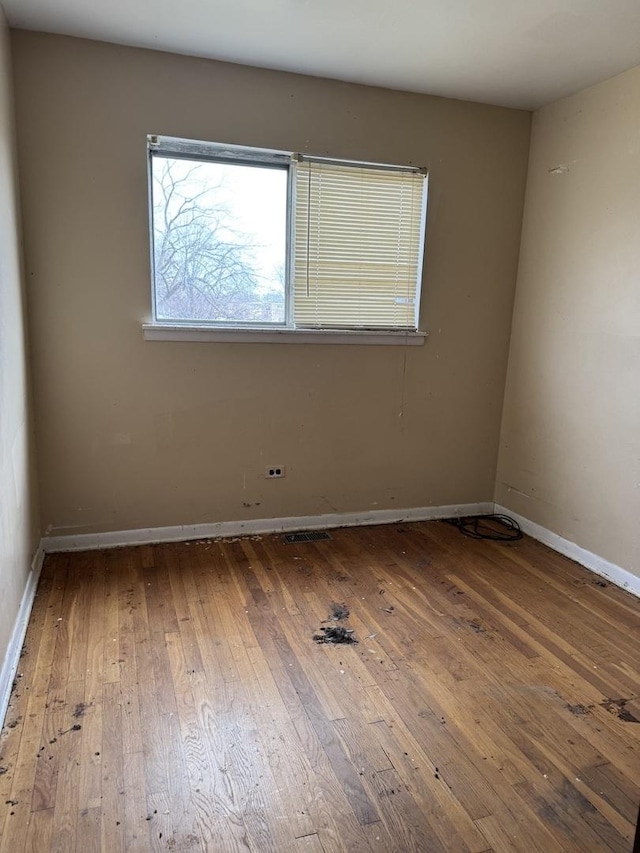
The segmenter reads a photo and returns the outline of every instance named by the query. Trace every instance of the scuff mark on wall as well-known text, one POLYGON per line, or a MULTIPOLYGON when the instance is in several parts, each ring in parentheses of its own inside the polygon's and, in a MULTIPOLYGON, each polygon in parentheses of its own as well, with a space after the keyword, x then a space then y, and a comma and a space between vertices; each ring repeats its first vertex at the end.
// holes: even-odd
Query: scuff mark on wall
POLYGON ((511 492, 525 498, 530 499, 531 495, 516 488, 506 483, 502 484, 506 487, 508 492, 511 492))

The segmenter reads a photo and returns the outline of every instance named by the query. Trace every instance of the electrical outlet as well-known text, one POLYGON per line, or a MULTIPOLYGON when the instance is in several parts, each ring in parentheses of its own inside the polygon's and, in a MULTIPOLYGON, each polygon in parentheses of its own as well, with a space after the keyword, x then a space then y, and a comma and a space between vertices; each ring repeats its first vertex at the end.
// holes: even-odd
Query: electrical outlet
POLYGON ((269 479, 272 478, 281 478, 285 476, 285 467, 281 465, 275 465, 269 466, 265 469, 265 477, 269 479))

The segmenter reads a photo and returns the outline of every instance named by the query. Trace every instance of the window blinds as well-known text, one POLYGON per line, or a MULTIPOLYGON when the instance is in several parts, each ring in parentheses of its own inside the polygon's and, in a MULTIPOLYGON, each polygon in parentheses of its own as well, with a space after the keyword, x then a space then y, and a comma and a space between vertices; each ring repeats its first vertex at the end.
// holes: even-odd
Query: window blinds
POLYGON ((304 160, 295 164, 294 310, 294 323, 298 327, 416 328, 418 288, 422 262, 422 241, 425 204, 426 176, 418 171, 382 169, 304 160))

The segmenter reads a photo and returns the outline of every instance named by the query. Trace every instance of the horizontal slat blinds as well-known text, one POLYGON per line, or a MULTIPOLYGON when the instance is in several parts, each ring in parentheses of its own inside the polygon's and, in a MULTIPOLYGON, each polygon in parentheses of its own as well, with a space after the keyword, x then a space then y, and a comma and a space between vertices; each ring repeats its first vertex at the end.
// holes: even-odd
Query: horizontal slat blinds
POLYGON ((414 171, 388 170, 303 160, 295 165, 294 322, 296 326, 317 327, 416 328, 416 292, 421 263, 421 239, 425 175, 414 171))

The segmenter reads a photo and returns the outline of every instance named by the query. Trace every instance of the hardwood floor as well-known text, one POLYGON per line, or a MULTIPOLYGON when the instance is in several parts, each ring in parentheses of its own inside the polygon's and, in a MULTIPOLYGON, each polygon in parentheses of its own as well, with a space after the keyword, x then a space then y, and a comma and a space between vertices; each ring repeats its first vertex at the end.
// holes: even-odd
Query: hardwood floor
POLYGON ((468 540, 446 523, 429 522, 332 531, 332 540, 288 545, 279 535, 49 556, 46 561, 0 746, 0 851, 24 851, 279 851, 456 851, 631 851, 640 794, 639 601, 532 540, 506 545, 468 540), (313 641, 334 602, 347 604, 357 645, 319 645, 313 641))

